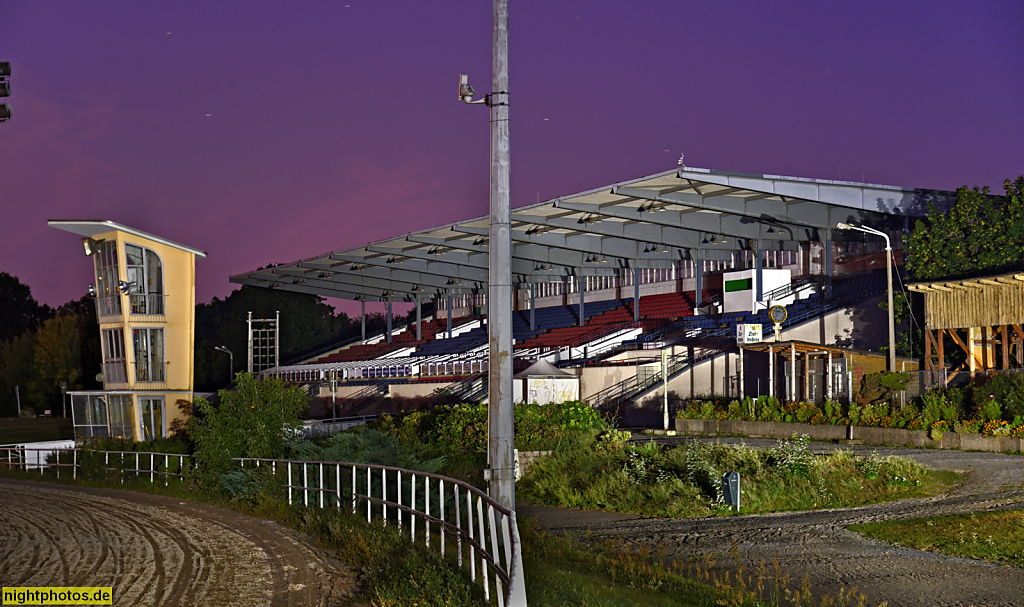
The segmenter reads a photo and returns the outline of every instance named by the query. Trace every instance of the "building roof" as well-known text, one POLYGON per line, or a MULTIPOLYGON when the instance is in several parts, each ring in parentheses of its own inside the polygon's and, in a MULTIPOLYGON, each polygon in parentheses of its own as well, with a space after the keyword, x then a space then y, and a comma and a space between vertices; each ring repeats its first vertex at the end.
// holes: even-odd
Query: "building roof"
MULTIPOLYGON (((798 250, 801 243, 862 238, 861 234, 833 230, 838 223, 858 223, 882 229, 903 229, 904 217, 926 215, 929 203, 945 209, 955 200, 955 193, 870 184, 769 175, 733 173, 696 168, 681 168, 513 209, 511 219, 513 283, 558 282, 585 275, 613 275, 625 268, 669 268, 674 261, 694 259, 727 260, 739 250, 798 250)), ((484 291, 487 283, 490 217, 482 216, 292 262, 232 276, 231 282, 357 300, 405 300, 484 291)))
POLYGON ((62 220, 48 220, 48 225, 52 227, 70 232, 86 237, 90 237, 116 230, 151 240, 158 243, 191 253, 201 258, 207 257, 205 252, 131 227, 108 220, 62 220))
POLYGON ((1018 271, 1004 274, 951 280, 920 282, 907 285, 913 291, 923 293, 925 300, 925 322, 928 329, 954 329, 1000 325, 1019 325, 1024 323, 1024 273, 1018 271))

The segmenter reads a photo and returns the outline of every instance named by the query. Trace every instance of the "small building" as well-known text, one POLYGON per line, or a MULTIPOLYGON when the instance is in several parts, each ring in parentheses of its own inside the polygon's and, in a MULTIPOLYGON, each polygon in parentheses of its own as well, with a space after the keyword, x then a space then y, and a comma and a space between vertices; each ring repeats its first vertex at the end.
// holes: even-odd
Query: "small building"
POLYGON ((935 384, 949 384, 960 372, 972 379, 978 373, 1024 368, 1024 273, 1019 272, 963 279, 922 282, 909 285, 910 290, 923 294, 925 313, 925 370, 930 372, 935 384), (960 349, 966 357, 962 362, 951 369, 946 366, 946 346, 960 349))
POLYGON ((166 437, 176 421, 184 422, 188 414, 178 406, 179 401, 192 402, 195 322, 195 258, 206 256, 205 252, 107 220, 50 220, 47 225, 81 236, 85 254, 94 260, 94 281, 89 290, 95 297, 102 356, 102 391, 70 391, 75 438, 114 437, 137 441, 166 437))

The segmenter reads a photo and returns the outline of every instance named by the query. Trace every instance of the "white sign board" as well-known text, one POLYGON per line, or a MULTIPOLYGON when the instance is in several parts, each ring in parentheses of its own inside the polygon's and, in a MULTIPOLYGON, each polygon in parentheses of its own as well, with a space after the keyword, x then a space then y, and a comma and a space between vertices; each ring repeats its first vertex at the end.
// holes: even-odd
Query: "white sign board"
POLYGON ((762 324, 737 324, 736 340, 739 345, 759 343, 763 341, 762 336, 762 324))

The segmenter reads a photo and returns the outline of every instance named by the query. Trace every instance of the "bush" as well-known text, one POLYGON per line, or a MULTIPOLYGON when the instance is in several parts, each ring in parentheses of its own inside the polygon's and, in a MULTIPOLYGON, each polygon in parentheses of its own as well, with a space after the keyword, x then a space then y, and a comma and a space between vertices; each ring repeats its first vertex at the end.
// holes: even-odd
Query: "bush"
POLYGON ((280 458, 284 456, 287 442, 298 434, 302 424, 298 416, 307 408, 308 396, 299 388, 287 385, 278 378, 257 379, 249 373, 238 373, 234 390, 221 390, 218 394, 221 403, 216 408, 204 399, 196 399, 195 406, 200 415, 189 419, 189 431, 195 445, 195 461, 200 481, 209 487, 221 487, 221 475, 233 469, 232 458, 241 457, 280 458))
MULTIPOLYGON (((459 404, 439 407, 425 413, 412 413, 397 419, 386 417, 373 426, 383 432, 429 446, 443 453, 470 452, 484 453, 487 447, 488 427, 488 409, 486 404, 459 404)), ((597 410, 579 401, 558 403, 516 405, 514 409, 515 447, 521 450, 551 450, 572 434, 584 431, 608 429, 608 425, 597 410)))

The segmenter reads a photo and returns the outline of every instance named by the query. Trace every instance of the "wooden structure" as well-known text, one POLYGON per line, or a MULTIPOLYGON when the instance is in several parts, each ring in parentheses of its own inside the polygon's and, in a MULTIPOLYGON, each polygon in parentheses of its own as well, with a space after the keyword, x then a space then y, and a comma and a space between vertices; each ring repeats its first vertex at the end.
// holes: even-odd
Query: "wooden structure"
POLYGON ((949 281, 922 282, 909 285, 910 290, 924 294, 925 314, 925 370, 940 370, 945 368, 945 347, 948 342, 964 351, 967 360, 950 371, 968 371, 972 378, 976 372, 1024 367, 1024 273, 1017 273, 949 281))
MULTIPOLYGON (((787 341, 767 341, 751 344, 744 344, 741 348, 741 360, 743 350, 762 352, 768 354, 768 394, 789 402, 803 400, 820 403, 827 399, 844 401, 848 404, 851 397, 859 392, 862 378, 866 375, 886 370, 887 359, 885 354, 852 349, 844 347, 791 340, 787 341), (784 376, 788 382, 779 377, 775 367, 779 364, 784 365, 784 376), (816 360, 821 361, 817 366, 812 363, 816 360)), ((901 370, 918 371, 918 362, 900 356, 901 370)), ((741 386, 743 370, 741 365, 741 386)))

